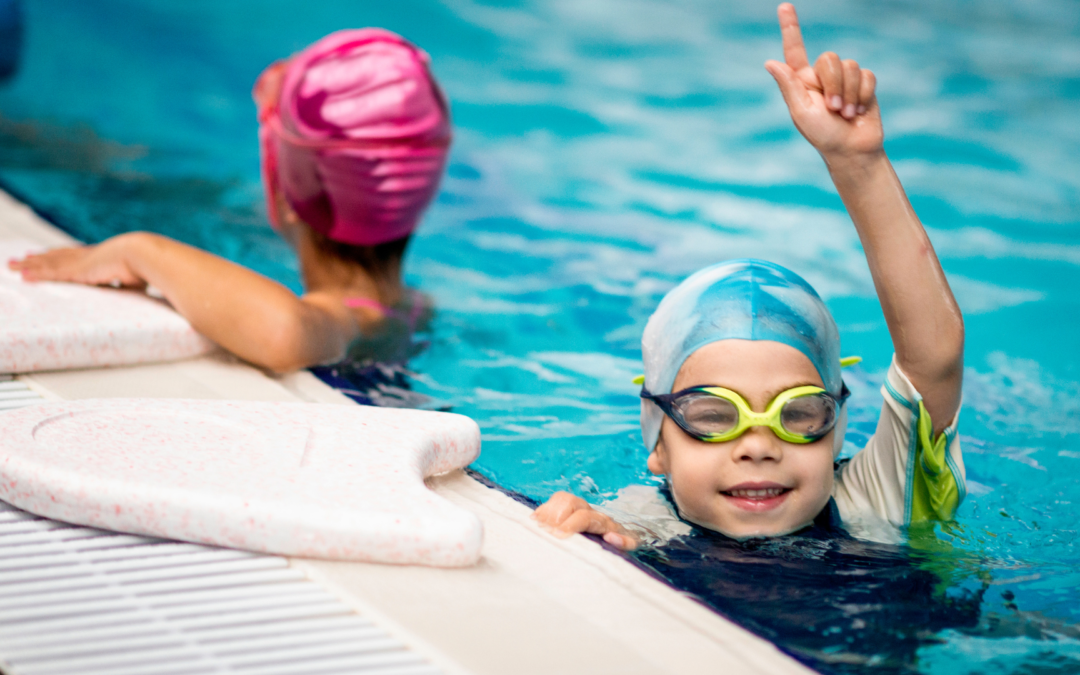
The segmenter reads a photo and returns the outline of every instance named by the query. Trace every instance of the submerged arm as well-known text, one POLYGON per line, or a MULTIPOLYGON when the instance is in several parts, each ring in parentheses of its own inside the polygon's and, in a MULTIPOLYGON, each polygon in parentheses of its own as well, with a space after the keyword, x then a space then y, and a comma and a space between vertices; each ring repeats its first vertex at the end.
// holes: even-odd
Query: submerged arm
POLYGON ((821 154, 859 234, 894 345, 898 363, 921 395, 937 434, 949 425, 959 406, 962 380, 964 331, 962 316, 928 237, 884 151, 880 111, 875 94, 876 77, 852 60, 841 61, 835 53, 825 52, 811 68, 807 58, 794 8, 785 2, 778 10, 784 43, 785 63, 768 61, 766 67, 778 83, 793 120, 802 134, 821 154))
POLYGON ((301 299, 284 286, 253 271, 209 253, 162 236, 145 233, 134 233, 115 237, 99 245, 56 250, 8 264, 29 281, 65 281, 95 285, 120 284, 133 287, 154 286, 195 329, 235 355, 258 365, 281 373, 339 359, 359 330, 345 307, 318 297, 301 299))

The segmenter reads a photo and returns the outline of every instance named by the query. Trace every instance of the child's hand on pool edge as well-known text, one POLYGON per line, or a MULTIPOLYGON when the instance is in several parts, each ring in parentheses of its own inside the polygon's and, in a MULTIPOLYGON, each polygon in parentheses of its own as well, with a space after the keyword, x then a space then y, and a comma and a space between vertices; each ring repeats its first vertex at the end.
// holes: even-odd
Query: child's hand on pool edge
POLYGON ((631 550, 637 547, 638 541, 620 525, 610 517, 595 510, 584 500, 566 492, 561 491, 556 493, 545 503, 536 509, 532 516, 547 531, 560 538, 566 538, 573 534, 582 533, 601 535, 606 543, 623 550, 631 550))
POLYGON ((39 254, 32 254, 21 260, 8 260, 8 269, 19 273, 25 281, 48 281, 71 282, 92 285, 105 285, 142 288, 147 284, 131 268, 127 261, 125 249, 131 235, 121 235, 95 246, 83 246, 55 249, 39 254))
POLYGON ((336 362, 343 357, 350 342, 359 334, 360 324, 338 297, 328 292, 312 292, 300 297, 283 285, 256 272, 208 252, 156 234, 136 232, 119 235, 95 246, 59 249, 8 263, 9 269, 21 273, 25 281, 57 281, 142 288, 152 285, 177 312, 184 316, 198 332, 239 357, 268 370, 282 373, 313 365, 336 362))
POLYGON ((795 125, 806 139, 823 155, 876 153, 882 151, 883 135, 880 114, 875 94, 876 78, 870 70, 861 69, 855 60, 843 60, 834 52, 824 52, 811 68, 795 10, 789 2, 779 5, 778 14, 782 35, 785 64, 771 59, 764 66, 777 82, 795 125))

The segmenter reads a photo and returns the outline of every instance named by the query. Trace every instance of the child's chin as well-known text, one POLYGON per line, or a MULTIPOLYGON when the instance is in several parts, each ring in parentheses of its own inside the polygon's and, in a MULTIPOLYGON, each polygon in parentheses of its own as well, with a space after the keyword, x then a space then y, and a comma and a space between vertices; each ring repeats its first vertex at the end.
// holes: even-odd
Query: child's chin
POLYGON ((807 526, 811 522, 788 524, 779 522, 772 524, 766 523, 727 525, 729 524, 695 522, 696 524, 719 533, 725 536, 738 541, 742 541, 759 538, 779 537, 793 533, 807 526))

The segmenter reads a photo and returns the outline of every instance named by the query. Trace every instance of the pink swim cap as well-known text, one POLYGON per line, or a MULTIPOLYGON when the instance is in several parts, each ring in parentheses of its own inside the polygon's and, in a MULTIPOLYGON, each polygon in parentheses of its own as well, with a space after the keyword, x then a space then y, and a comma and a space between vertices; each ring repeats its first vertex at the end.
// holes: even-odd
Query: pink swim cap
POLYGON ((413 230, 436 192, 449 150, 451 132, 447 102, 428 69, 428 55, 396 34, 380 29, 342 30, 321 39, 287 61, 274 63, 262 73, 253 91, 259 108, 262 175, 272 224, 278 226, 275 204, 278 188, 302 221, 332 240, 351 245, 372 246, 404 237, 413 230))

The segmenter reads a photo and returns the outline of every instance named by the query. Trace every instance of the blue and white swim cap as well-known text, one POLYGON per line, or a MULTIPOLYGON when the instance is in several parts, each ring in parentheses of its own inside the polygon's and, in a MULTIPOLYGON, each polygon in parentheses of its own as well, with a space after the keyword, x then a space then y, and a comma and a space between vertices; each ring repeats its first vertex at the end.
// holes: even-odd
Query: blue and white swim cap
MULTIPOLYGON (((839 397, 843 386, 841 374, 839 333, 832 315, 816 291, 801 277, 780 265, 755 259, 737 259, 716 264, 695 273, 669 292, 648 321, 642 341, 646 389, 655 394, 671 393, 678 371, 689 356, 705 345, 725 339, 766 340, 779 342, 795 348, 807 356, 818 372, 827 391, 839 397)), ((656 447, 664 412, 651 401, 642 398, 641 424, 644 443, 650 452, 656 447)), ((846 418, 846 405, 836 426, 834 449, 837 453, 842 445, 846 418)))

